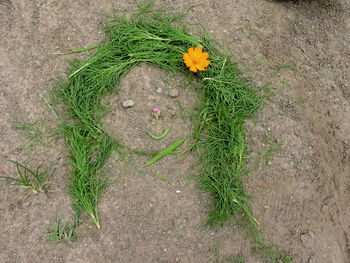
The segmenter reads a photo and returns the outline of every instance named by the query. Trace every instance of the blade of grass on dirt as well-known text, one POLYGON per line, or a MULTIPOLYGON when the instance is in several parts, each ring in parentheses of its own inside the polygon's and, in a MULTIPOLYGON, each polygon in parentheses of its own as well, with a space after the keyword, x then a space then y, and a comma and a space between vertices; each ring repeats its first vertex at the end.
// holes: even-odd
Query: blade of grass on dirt
POLYGON ((160 152, 155 156, 148 162, 142 166, 143 168, 148 166, 151 165, 159 160, 164 157, 168 155, 173 151, 183 144, 188 138, 188 136, 186 136, 184 137, 173 144, 167 147, 162 151, 160 152))

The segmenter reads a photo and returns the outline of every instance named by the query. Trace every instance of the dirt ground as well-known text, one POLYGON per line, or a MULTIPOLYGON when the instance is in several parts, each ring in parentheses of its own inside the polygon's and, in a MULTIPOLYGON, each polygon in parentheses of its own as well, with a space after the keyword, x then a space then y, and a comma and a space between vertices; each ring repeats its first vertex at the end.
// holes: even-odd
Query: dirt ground
MULTIPOLYGON (((145 169, 136 168, 147 161, 146 157, 134 159, 115 156, 106 166, 113 180, 99 206, 102 228, 98 231, 87 221, 78 228, 78 238, 72 246, 62 243, 55 245, 48 242, 44 235, 49 224, 59 215, 65 222, 72 218, 71 200, 66 187, 69 180, 69 166, 66 159, 67 154, 63 139, 54 140, 47 146, 44 137, 27 146, 28 137, 12 128, 19 122, 35 122, 44 129, 54 126, 54 118, 39 95, 46 96, 56 78, 64 74, 68 59, 88 55, 84 54, 56 57, 49 53, 98 44, 103 37, 103 24, 113 11, 131 14, 136 8, 134 1, 46 0, 0 0, 0 159, 27 160, 32 167, 57 160, 56 168, 51 178, 51 197, 29 194, 23 189, 12 187, 0 187, 0 262, 8 263, 31 262, 175 262, 187 263, 224 262, 222 258, 243 254, 248 263, 261 262, 250 254, 251 242, 242 236, 242 231, 230 222, 217 231, 204 226, 210 207, 209 197, 199 191, 190 176, 194 173, 195 156, 185 155, 168 157, 145 169)), ((253 196, 251 203, 264 236, 286 250, 298 255, 296 262, 309 263, 350 263, 350 86, 350 3, 344 0, 291 2, 260 0, 194 0, 189 3, 194 6, 185 18, 192 32, 198 33, 205 29, 211 32, 222 46, 231 50, 234 60, 238 61, 244 74, 259 84, 270 82, 275 95, 267 104, 256 122, 248 122, 250 148, 254 154, 248 162, 253 171, 246 179, 247 192, 253 196)), ((142 65, 133 70, 121 83, 121 92, 106 99, 112 109, 103 122, 112 136, 133 147, 146 150, 158 150, 191 132, 190 112, 196 101, 195 92, 179 77, 146 65, 142 65), (164 140, 155 141, 146 134, 147 127, 158 134, 171 124, 174 128, 164 140), (152 106, 159 106, 164 114, 158 122, 149 113, 152 106), (120 104, 127 99, 134 99, 135 107, 124 109, 120 104), (177 88, 181 94, 176 98, 167 96, 170 88, 177 88)), ((2 161, 0 168, 0 174, 4 176, 16 176, 12 165, 2 161)), ((156 1, 166 3, 174 10, 190 7, 188 1, 156 1)))

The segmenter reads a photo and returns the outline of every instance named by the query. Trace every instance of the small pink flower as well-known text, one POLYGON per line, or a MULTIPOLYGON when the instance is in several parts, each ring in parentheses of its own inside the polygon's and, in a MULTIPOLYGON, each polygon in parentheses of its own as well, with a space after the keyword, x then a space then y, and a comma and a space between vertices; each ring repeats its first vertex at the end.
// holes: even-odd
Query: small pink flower
POLYGON ((161 113, 160 109, 157 107, 153 107, 151 111, 151 114, 157 118, 158 119, 160 117, 161 113))

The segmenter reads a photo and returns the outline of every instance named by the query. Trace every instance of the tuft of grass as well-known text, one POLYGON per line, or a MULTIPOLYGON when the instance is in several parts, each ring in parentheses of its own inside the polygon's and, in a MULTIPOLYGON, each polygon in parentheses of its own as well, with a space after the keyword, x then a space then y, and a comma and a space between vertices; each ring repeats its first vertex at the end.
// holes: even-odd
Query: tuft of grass
POLYGON ((213 246, 209 248, 208 252, 211 254, 212 258, 212 262, 217 263, 245 263, 246 261, 244 257, 240 254, 233 256, 223 256, 220 252, 221 247, 221 243, 222 242, 218 241, 213 246))
POLYGON ((18 175, 17 179, 14 177, 0 176, 0 178, 5 179, 12 181, 13 182, 5 185, 12 186, 17 186, 26 188, 34 193, 43 193, 48 194, 47 179, 51 174, 54 168, 52 164, 45 170, 42 172, 40 172, 40 166, 35 170, 33 170, 24 165, 12 160, 5 160, 12 163, 15 165, 18 175))
POLYGON ((265 134, 264 141, 268 146, 268 148, 262 155, 262 159, 264 160, 264 164, 267 165, 271 161, 272 157, 276 152, 280 150, 282 146, 282 142, 278 141, 278 139, 274 136, 272 134, 268 133, 269 134, 265 134))
POLYGON ((207 223, 213 226, 219 226, 230 218, 241 217, 247 220, 253 225, 257 225, 257 221, 253 215, 247 201, 248 197, 245 193, 242 183, 242 177, 248 173, 244 163, 246 148, 245 138, 246 134, 245 125, 245 120, 255 117, 264 102, 263 98, 256 88, 252 86, 248 80, 239 77, 239 71, 236 64, 231 62, 229 57, 224 56, 214 49, 212 40, 205 38, 205 45, 211 56, 212 63, 208 70, 200 73, 203 82, 204 96, 204 107, 200 113, 197 127, 195 128, 194 135, 196 143, 199 148, 199 163, 203 168, 198 179, 201 188, 213 194, 214 206, 207 223))
POLYGON ((246 263, 246 261, 244 257, 240 255, 236 256, 230 257, 223 257, 223 262, 226 263, 246 263))
POLYGON ((271 263, 293 263, 296 257, 297 256, 291 255, 288 252, 282 251, 274 245, 262 245, 260 246, 252 249, 252 251, 262 262, 271 263))
POLYGON ((264 135, 263 142, 267 147, 268 148, 263 151, 259 152, 258 156, 257 156, 255 165, 255 169, 257 169, 261 166, 268 166, 274 155, 276 153, 281 149, 283 143, 276 138, 275 136, 270 133, 268 133, 264 135))
POLYGON ((70 245, 72 245, 76 237, 76 235, 75 230, 76 226, 73 222, 72 224, 68 226, 67 224, 62 224, 61 220, 57 217, 55 223, 51 226, 49 226, 47 235, 46 236, 49 240, 55 244, 57 244, 60 242, 65 242, 69 244, 70 245))
POLYGON ((170 226, 166 229, 164 231, 165 234, 171 237, 178 239, 182 238, 183 236, 181 229, 182 223, 180 222, 175 221, 177 220, 172 220, 170 226))
POLYGON ((40 145, 47 147, 51 144, 46 134, 52 132, 49 130, 44 128, 43 125, 42 121, 34 121, 32 122, 19 122, 15 125, 12 126, 12 130, 13 129, 18 131, 27 138, 27 142, 19 147, 23 150, 28 147, 28 148, 32 150, 35 146, 40 145))

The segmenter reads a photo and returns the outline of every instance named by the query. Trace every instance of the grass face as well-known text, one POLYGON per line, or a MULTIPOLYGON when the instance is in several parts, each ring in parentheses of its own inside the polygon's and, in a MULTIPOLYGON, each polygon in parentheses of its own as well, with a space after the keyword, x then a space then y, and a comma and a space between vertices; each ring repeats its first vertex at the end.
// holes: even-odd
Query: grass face
MULTIPOLYGON (((54 87, 54 106, 61 114, 59 124, 68 145, 72 167, 69 191, 73 198, 77 219, 83 213, 89 215, 97 227, 100 227, 97 206, 107 182, 101 170, 113 151, 121 147, 117 140, 109 136, 102 127, 103 107, 100 99, 115 91, 120 80, 134 67, 143 62, 157 66, 169 72, 182 72, 191 75, 183 62, 183 54, 191 47, 202 46, 204 51, 209 52, 211 64, 206 71, 196 73, 195 77, 203 82, 198 88, 203 95, 203 101, 193 135, 194 143, 191 149, 197 152, 202 170, 197 178, 201 189, 212 193, 212 211, 208 220, 208 225, 217 226, 232 218, 241 218, 255 227, 257 222, 252 213, 242 183, 242 177, 248 172, 244 165, 245 151, 245 120, 254 117, 263 104, 263 100, 256 88, 251 86, 248 81, 239 77, 239 71, 235 63, 231 62, 229 57, 219 52, 215 47, 214 41, 206 36, 199 38, 194 36, 182 25, 174 24, 181 16, 163 16, 161 11, 152 9, 146 4, 141 7, 138 12, 129 19, 117 17, 106 25, 106 38, 97 48, 95 53, 84 61, 78 60, 72 61, 67 80, 61 81, 54 87)), ((149 153, 158 158, 160 153, 149 153)), ((172 154, 176 147, 165 154, 172 154)))

